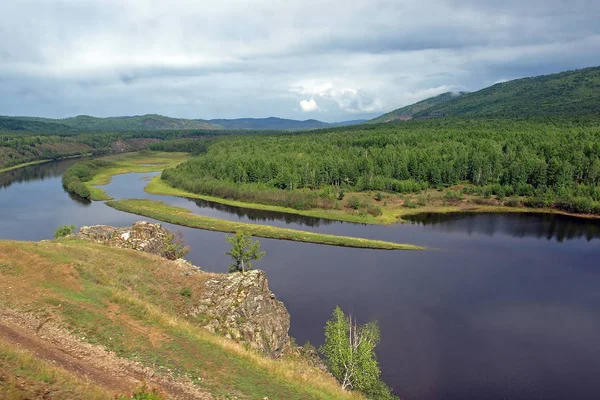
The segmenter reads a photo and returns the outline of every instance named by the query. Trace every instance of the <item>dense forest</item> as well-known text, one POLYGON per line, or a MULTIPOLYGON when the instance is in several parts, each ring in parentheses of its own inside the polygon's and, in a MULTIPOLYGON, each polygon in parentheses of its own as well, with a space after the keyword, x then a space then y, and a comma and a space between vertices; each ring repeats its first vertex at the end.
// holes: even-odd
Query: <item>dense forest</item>
POLYGON ((105 155, 120 152, 146 149, 162 140, 194 137, 203 138, 232 134, 232 131, 198 130, 154 131, 108 133, 79 133, 68 130, 57 133, 21 132, 0 132, 0 169, 37 160, 52 160, 67 157, 89 154, 95 156, 105 155))
POLYGON ((205 153, 173 169, 164 170, 162 177, 169 184, 192 192, 257 202, 303 208, 319 206, 333 207, 342 190, 373 190, 405 193, 466 183, 472 192, 502 197, 526 196, 528 206, 555 206, 571 211, 588 213, 600 211, 600 119, 588 117, 575 118, 527 119, 435 119, 341 128, 301 134, 243 136, 212 140, 205 153))

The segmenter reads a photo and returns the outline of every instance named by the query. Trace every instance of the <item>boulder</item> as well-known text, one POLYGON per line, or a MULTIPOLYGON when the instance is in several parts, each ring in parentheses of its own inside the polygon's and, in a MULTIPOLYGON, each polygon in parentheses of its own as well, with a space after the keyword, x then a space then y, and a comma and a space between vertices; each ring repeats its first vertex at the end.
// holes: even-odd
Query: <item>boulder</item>
POLYGON ((272 358, 278 358, 290 348, 290 339, 288 335, 290 324, 290 315, 282 302, 276 299, 274 294, 270 291, 265 273, 259 270, 252 270, 244 273, 239 272, 213 277, 205 282, 203 291, 197 304, 193 307, 192 316, 203 326, 213 332, 221 334, 230 339, 246 343, 253 348, 272 358))
POLYGON ((175 259, 181 257, 187 250, 181 246, 178 247, 181 251, 175 254, 173 244, 180 244, 181 240, 177 239, 175 235, 157 223, 151 223, 144 221, 140 221, 135 223, 130 227, 115 227, 103 225, 89 226, 85 226, 81 228, 77 236, 82 239, 114 247, 123 248, 127 248, 154 254, 170 259, 175 259))

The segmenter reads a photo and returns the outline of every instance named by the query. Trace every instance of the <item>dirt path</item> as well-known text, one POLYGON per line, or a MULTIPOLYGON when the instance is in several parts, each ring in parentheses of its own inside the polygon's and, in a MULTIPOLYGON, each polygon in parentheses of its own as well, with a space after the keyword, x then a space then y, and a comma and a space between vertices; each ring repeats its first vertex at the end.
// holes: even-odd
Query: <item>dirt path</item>
POLYGON ((98 346, 84 342, 54 325, 50 320, 38 320, 32 317, 5 310, 0 310, 0 338, 34 354, 34 355, 104 388, 110 393, 121 393, 130 392, 139 386, 141 380, 146 381, 150 386, 159 388, 171 399, 212 399, 211 395, 201 390, 189 381, 177 380, 167 374, 158 375, 155 371, 138 363, 120 358, 98 346))

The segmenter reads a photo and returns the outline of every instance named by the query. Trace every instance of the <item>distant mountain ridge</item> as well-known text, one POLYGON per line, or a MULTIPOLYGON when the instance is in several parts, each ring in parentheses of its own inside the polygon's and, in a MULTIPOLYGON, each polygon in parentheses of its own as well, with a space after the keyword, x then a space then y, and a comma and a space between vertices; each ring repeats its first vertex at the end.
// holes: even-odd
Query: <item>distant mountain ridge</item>
POLYGON ((365 122, 365 120, 358 120, 329 123, 311 119, 303 121, 273 117, 263 118, 217 119, 209 120, 172 118, 154 114, 137 116, 123 116, 102 118, 83 115, 61 119, 41 118, 43 117, 0 116, 0 131, 55 132, 69 132, 76 131, 99 132, 140 131, 167 130, 219 130, 223 129, 234 130, 306 130, 358 124, 365 122))
POLYGON ((365 120, 356 120, 331 123, 324 122, 313 119, 303 120, 304 121, 272 117, 266 118, 250 118, 228 119, 212 119, 208 122, 226 129, 242 129, 265 130, 303 130, 325 128, 339 126, 355 125, 365 122, 365 120))
POLYGON ((188 119, 172 118, 154 114, 149 114, 138 116, 126 116, 102 118, 83 115, 61 119, 57 119, 34 117, 11 117, 24 121, 63 125, 77 130, 90 131, 130 131, 153 130, 177 130, 200 129, 220 129, 205 120, 197 119, 188 119))
POLYGON ((405 115, 411 115, 403 119, 451 116, 464 117, 512 117, 535 116, 575 116, 600 115, 600 66, 540 76, 518 79, 496 84, 475 92, 465 93, 457 97, 449 98, 447 93, 398 109, 369 121, 370 123, 385 122, 398 119, 405 115))

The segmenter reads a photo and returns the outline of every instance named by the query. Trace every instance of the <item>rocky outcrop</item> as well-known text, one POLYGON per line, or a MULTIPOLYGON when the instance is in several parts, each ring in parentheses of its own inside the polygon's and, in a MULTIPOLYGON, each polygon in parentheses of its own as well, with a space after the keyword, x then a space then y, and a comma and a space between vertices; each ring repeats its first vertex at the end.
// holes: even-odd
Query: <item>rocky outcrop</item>
MULTIPOLYGON (((290 340, 288 333, 290 326, 290 316, 284 304, 270 291, 265 273, 259 270, 253 270, 243 273, 213 274, 204 282, 202 290, 194 295, 193 302, 188 316, 197 324, 213 332, 239 342, 246 343, 252 348, 271 358, 277 358, 291 349, 290 340)), ((102 225, 81 227, 77 237, 90 241, 114 247, 132 249, 156 254, 170 259, 174 258, 170 252, 169 239, 174 235, 160 224, 142 221, 134 223, 131 227, 120 228, 102 225)), ((185 276, 196 275, 201 269, 182 259, 174 261, 185 276)))
POLYGON ((206 281, 201 298, 192 310, 192 316, 210 331, 221 334, 231 339, 249 344, 253 348, 272 358, 277 358, 290 348, 290 340, 288 334, 290 323, 290 316, 283 303, 275 298, 274 294, 269 290, 267 280, 264 272, 259 270, 252 270, 244 273, 240 272, 214 277, 206 281))
POLYGON ((170 259, 176 259, 184 255, 187 250, 182 246, 182 242, 172 233, 160 224, 141 221, 135 223, 130 227, 115 227, 103 225, 89 226, 85 226, 81 228, 77 236, 82 239, 114 247, 123 248, 127 248, 152 253, 170 259))

